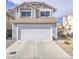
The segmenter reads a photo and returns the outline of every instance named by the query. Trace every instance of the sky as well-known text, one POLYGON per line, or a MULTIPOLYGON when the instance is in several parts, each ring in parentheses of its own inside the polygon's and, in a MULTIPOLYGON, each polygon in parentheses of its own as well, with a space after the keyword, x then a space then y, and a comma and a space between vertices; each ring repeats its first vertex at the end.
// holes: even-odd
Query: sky
POLYGON ((15 7, 15 4, 11 2, 10 2, 7 0, 6 1, 6 10, 7 10, 13 7, 14 5, 15 7))
POLYGON ((15 5, 23 3, 24 1, 28 2, 29 1, 35 1, 44 2, 56 8, 58 10, 53 14, 57 19, 61 19, 60 22, 61 20, 62 22, 62 17, 69 14, 73 12, 73 0, 7 0, 6 3, 6 10, 7 10, 15 6, 15 5))

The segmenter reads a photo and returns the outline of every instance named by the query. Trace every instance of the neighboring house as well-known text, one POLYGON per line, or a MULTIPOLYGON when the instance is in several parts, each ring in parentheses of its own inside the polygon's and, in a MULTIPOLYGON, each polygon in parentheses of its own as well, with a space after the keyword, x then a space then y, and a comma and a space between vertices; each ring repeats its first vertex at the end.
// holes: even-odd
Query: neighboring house
POLYGON ((15 18, 15 17, 11 15, 8 13, 6 13, 6 39, 11 38, 12 38, 12 25, 11 21, 16 19, 15 18))
POLYGON ((16 20, 14 19, 16 18, 11 15, 7 13, 6 14, 6 30, 11 30, 12 28, 11 20, 16 20))
POLYGON ((67 31, 67 33, 64 31, 64 34, 67 34, 68 33, 69 34, 73 33, 73 15, 71 14, 68 15, 63 17, 63 27, 65 27, 67 31))
POLYGON ((57 23, 57 26, 58 30, 62 30, 62 28, 63 24, 59 23, 57 23))
POLYGON ((55 17, 53 17, 53 13, 57 10, 56 8, 52 7, 47 4, 43 2, 24 2, 24 3, 17 6, 9 10, 9 13, 15 13, 16 15, 16 20, 14 20, 10 23, 12 23, 12 37, 13 39, 22 40, 49 40, 53 38, 53 37, 56 38, 57 38, 57 31, 56 22, 57 24, 55 17))
POLYGON ((58 23, 57 24, 57 33, 58 37, 61 37, 63 34, 63 27, 62 29, 63 25, 64 24, 58 23))

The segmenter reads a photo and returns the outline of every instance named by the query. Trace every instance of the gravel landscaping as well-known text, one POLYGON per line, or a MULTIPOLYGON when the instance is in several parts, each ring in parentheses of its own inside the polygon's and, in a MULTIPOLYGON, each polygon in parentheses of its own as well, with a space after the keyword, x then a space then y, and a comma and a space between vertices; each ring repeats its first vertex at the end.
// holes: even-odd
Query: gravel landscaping
POLYGON ((64 41, 65 40, 59 40, 54 42, 61 47, 63 49, 72 57, 73 57, 73 45, 72 47, 73 43, 69 44, 65 44, 64 41))
POLYGON ((16 40, 8 39, 6 41, 6 48, 7 48, 13 44, 15 41, 16 43, 16 40))

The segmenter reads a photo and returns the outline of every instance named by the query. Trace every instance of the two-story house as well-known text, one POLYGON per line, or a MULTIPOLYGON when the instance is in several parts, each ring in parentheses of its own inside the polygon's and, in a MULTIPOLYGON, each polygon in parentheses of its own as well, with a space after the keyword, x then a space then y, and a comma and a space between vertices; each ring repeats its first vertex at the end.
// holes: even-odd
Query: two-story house
POLYGON ((53 14, 57 9, 43 2, 25 2, 21 4, 16 6, 16 7, 13 8, 9 10, 9 13, 11 13, 15 12, 16 16, 16 20, 11 21, 12 25, 12 37, 13 39, 22 40, 52 40, 53 36, 55 38, 57 38, 57 33, 56 20, 54 16, 53 18, 53 14))

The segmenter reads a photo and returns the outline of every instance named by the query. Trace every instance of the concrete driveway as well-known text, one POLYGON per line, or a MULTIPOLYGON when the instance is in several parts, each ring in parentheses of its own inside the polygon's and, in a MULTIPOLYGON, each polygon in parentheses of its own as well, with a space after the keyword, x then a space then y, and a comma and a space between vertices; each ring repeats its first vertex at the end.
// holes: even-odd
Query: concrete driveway
POLYGON ((12 45, 8 48, 7 49, 6 54, 7 52, 6 58, 9 59, 72 59, 66 52, 52 41, 50 40, 33 40, 35 41, 29 40, 25 41, 21 40, 16 41, 13 45, 12 45))

